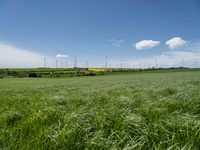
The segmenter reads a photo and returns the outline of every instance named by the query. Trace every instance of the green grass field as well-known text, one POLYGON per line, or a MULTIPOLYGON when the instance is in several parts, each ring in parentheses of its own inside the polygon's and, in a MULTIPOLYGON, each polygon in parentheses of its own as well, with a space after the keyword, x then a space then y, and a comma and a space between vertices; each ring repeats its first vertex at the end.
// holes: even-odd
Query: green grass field
POLYGON ((185 72, 145 73, 99 76, 91 77, 57 78, 8 78, 0 79, 0 149, 12 150, 17 149, 81 149, 125 149, 123 150, 133 149, 199 149, 200 145, 200 71, 185 72))

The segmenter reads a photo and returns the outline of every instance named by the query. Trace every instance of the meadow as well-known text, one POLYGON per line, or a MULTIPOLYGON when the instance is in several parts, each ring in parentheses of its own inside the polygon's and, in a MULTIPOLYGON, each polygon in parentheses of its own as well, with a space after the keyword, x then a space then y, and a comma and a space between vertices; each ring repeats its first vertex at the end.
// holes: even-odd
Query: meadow
POLYGON ((161 72, 147 72, 98 76, 88 76, 68 78, 6 78, 0 79, 0 149, 12 150, 17 149, 60 149, 58 150, 71 149, 122 149, 126 150, 133 149, 200 149, 200 71, 161 72))

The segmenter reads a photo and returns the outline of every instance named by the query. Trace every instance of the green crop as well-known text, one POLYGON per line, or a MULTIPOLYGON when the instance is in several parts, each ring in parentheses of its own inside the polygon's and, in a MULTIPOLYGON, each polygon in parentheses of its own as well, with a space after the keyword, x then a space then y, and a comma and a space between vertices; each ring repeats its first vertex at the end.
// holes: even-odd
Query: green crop
POLYGON ((10 150, 17 149, 100 149, 122 149, 126 150, 133 149, 199 149, 200 145, 200 71, 185 72, 167 72, 127 74, 87 77, 63 78, 8 78, 0 79, 0 149, 6 149, 10 150))

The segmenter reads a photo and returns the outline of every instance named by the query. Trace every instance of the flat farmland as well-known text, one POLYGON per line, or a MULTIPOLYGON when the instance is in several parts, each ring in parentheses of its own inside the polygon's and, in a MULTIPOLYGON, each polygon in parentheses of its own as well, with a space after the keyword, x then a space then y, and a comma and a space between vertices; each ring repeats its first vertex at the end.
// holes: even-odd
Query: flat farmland
POLYGON ((113 75, 83 77, 63 78, 6 78, 0 79, 0 149, 83 149, 148 149, 198 149, 200 146, 200 71, 163 72, 140 73, 136 73, 113 75))

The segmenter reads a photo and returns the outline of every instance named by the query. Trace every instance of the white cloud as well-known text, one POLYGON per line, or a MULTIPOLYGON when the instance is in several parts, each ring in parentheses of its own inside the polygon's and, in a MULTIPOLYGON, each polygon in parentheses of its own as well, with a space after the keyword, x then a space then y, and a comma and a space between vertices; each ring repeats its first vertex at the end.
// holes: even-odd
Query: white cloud
POLYGON ((189 44, 191 45, 189 45, 183 49, 174 51, 166 51, 156 55, 143 57, 138 56, 133 58, 118 58, 112 59, 111 56, 108 63, 113 67, 119 68, 120 67, 127 68, 125 67, 134 68, 143 68, 160 67, 164 68, 173 67, 192 67, 200 67, 200 40, 196 41, 194 41, 189 44))
MULTIPOLYGON (((157 67, 176 67, 183 66, 183 62, 185 67, 200 67, 200 41, 193 41, 188 46, 183 49, 174 51, 167 51, 153 56, 141 57, 138 56, 131 59, 125 58, 120 58, 109 56, 109 58, 108 65, 112 67, 122 67, 120 66, 127 67, 136 68, 141 67, 139 68, 155 67, 156 62, 154 61, 157 61, 157 67)), ((44 60, 44 56, 40 54, 8 45, 4 44, 0 44, 0 68, 2 68, 9 67, 7 68, 16 67, 43 67, 44 60)), ((91 59, 89 62, 89 67, 105 67, 105 61, 104 56, 103 58, 99 58, 91 59)), ((56 61, 55 55, 54 57, 46 57, 46 66, 49 67, 55 67, 56 61)), ((78 66, 83 67, 85 67, 88 60, 89 59, 83 58, 79 58, 78 62, 78 66)), ((69 67, 73 67, 74 59, 69 57, 67 60, 67 66, 69 67)), ((64 66, 65 65, 65 61, 61 59, 58 60, 62 60, 58 62, 58 67, 62 66, 62 62, 64 66)), ((64 58, 68 55, 61 54, 56 55, 60 57, 64 55, 64 58)))
POLYGON ((175 37, 171 39, 165 42, 167 43, 165 43, 168 47, 169 45, 169 48, 173 50, 184 46, 188 43, 180 37, 175 37))
POLYGON ((56 58, 68 58, 70 56, 63 54, 58 54, 57 53, 56 58))
POLYGON ((110 39, 110 43, 111 42, 113 46, 118 47, 122 46, 121 45, 124 41, 124 40, 110 39))
MULTIPOLYGON (((0 45, 0 68, 4 68, 6 67, 10 68, 23 67, 42 67, 44 62, 44 56, 40 54, 26 50, 14 47, 9 45, 1 44, 0 45)), ((49 57, 45 57, 48 66, 52 66, 54 61, 53 58, 49 57)))
POLYGON ((135 48, 139 50, 146 49, 150 49, 159 45, 160 43, 160 41, 147 40, 143 40, 138 42, 137 42, 135 46, 135 48))

